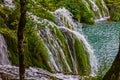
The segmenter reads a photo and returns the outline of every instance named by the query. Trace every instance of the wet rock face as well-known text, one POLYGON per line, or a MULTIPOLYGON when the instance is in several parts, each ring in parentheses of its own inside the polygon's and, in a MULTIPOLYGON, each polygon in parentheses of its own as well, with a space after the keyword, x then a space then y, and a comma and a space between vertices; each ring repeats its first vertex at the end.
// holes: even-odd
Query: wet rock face
POLYGON ((6 64, 10 64, 8 58, 8 52, 6 43, 3 36, 0 34, 0 65, 6 64))

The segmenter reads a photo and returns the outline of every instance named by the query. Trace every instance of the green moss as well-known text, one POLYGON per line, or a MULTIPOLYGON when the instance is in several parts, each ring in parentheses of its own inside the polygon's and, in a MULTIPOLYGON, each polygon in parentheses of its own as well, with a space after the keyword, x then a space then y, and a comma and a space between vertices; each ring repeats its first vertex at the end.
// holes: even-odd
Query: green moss
MULTIPOLYGON (((60 30, 56 27, 53 28, 55 29, 53 29, 56 37, 61 41, 60 44, 62 49, 65 54, 66 59, 68 63, 72 70, 73 67, 72 62, 70 59, 70 53, 68 49, 68 45, 65 38, 60 30)), ((62 65, 64 63, 64 59, 63 61, 62 65)), ((62 61, 62 58, 61 59, 62 61)))
POLYGON ((82 78, 82 80, 102 80, 100 79, 99 78, 95 76, 96 77, 88 76, 81 76, 82 78))
POLYGON ((4 3, 4 0, 1 0, 0 3, 4 3))
POLYGON ((51 75, 51 79, 54 80, 58 80, 56 77, 52 76, 51 75))
POLYGON ((97 4, 99 9, 100 9, 100 14, 102 14, 103 7, 102 6, 101 0, 97 0, 96 3, 97 4))
POLYGON ((82 44, 76 37, 74 47, 75 47, 76 57, 77 67, 80 74, 81 75, 89 75, 91 71, 90 70, 90 64, 89 59, 89 55, 85 50, 83 46, 83 42, 82 44))
POLYGON ((60 30, 56 27, 54 27, 52 28, 57 38, 58 36, 59 39, 62 43, 64 46, 66 43, 66 41, 63 35, 60 30))
POLYGON ((9 13, 8 17, 6 21, 6 25, 10 28, 8 29, 17 30, 17 27, 19 22, 20 12, 19 14, 19 9, 14 9, 16 10, 12 10, 10 14, 9 13))
POLYGON ((65 7, 70 10, 70 11, 74 16, 75 19, 83 23, 87 23, 92 24, 94 23, 94 19, 93 18, 94 16, 91 10, 89 9, 88 8, 85 3, 81 0, 68 0, 68 2, 67 2, 65 7))
MULTIPOLYGON (((27 7, 29 12, 33 12, 31 13, 43 19, 45 19, 49 20, 53 22, 57 22, 55 21, 55 17, 50 13, 50 11, 42 6, 40 5, 44 3, 41 2, 41 0, 38 1, 37 0, 35 4, 33 0, 33 3, 31 0, 30 2, 28 1, 27 7)), ((54 8, 53 6, 52 8, 54 8)))
POLYGON ((2 19, 4 23, 3 24, 7 26, 4 26, 10 28, 8 29, 13 29, 13 30, 17 29, 19 18, 20 14, 18 10, 20 9, 16 9, 14 10, 7 7, 1 7, 0 10, 0 16, 2 19))
POLYGON ((4 28, 5 26, 3 18, 0 16, 0 28, 4 28))
POLYGON ((93 12, 89 9, 88 8, 90 7, 87 8, 86 4, 83 2, 81 1, 83 0, 79 0, 80 5, 79 3, 80 6, 80 10, 81 18, 81 22, 86 23, 93 24, 94 22, 94 18, 93 20, 94 17, 93 12))
POLYGON ((32 33, 31 34, 27 34, 28 42, 29 56, 31 60, 30 60, 32 64, 31 66, 36 66, 47 70, 51 71, 51 69, 48 63, 49 59, 48 53, 44 43, 40 37, 38 36, 36 35, 38 34, 32 33))
POLYGON ((80 10, 80 6, 78 4, 78 0, 69 0, 66 4, 66 8, 73 14, 75 19, 79 21, 80 21, 81 17, 80 10))

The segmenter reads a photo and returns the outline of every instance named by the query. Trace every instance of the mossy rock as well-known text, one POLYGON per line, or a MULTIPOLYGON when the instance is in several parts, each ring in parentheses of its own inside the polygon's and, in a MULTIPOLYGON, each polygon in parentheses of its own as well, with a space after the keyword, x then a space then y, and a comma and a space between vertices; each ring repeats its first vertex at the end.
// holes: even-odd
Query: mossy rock
POLYGON ((86 51, 83 46, 83 44, 80 40, 79 41, 76 37, 74 47, 75 47, 76 57, 77 61, 76 59, 78 71, 80 74, 81 75, 89 75, 91 71, 89 57, 89 55, 86 51))

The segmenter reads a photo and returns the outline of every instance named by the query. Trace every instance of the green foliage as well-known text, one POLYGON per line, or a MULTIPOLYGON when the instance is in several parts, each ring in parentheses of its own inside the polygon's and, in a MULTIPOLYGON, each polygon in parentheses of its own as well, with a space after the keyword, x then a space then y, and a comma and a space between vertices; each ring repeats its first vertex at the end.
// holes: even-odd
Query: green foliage
POLYGON ((9 14, 10 10, 8 8, 4 7, 0 7, 0 27, 5 27, 6 21, 7 23, 7 18, 9 14))
POLYGON ((2 20, 2 22, 3 22, 5 27, 7 27, 11 29, 15 29, 13 30, 17 29, 17 27, 19 19, 20 14, 18 10, 19 9, 15 9, 15 10, 5 7, 1 7, 0 10, 0 16, 2 20))
POLYGON ((120 21, 120 1, 118 0, 113 0, 115 1, 111 0, 105 0, 106 3, 110 13, 111 19, 111 20, 116 21, 120 21))
POLYGON ((80 6, 79 6, 77 1, 79 0, 69 0, 66 4, 66 6, 74 16, 75 19, 79 21, 80 21, 81 17, 80 12, 80 6))
POLYGON ((98 6, 100 10, 100 11, 102 15, 102 9, 103 9, 102 5, 101 0, 97 0, 96 3, 98 6))
POLYGON ((9 13, 6 24, 10 29, 16 30, 19 22, 20 12, 19 14, 19 9, 14 9, 16 10, 13 10, 9 13))
MULTIPOLYGON (((78 7, 76 8, 76 10, 79 10, 80 13, 77 14, 77 15, 80 15, 79 17, 80 17, 80 21, 84 23, 90 23, 91 24, 94 23, 93 17, 94 17, 92 11, 86 5, 84 2, 82 2, 82 0, 77 0, 75 3, 77 3, 77 4, 74 4, 70 6, 74 6, 77 5, 78 7), (81 17, 80 16, 81 16, 81 17)), ((76 15, 76 12, 75 15, 76 15)), ((71 10, 70 10, 71 11, 71 10)), ((78 11, 77 11, 78 12, 78 11)))
POLYGON ((55 22, 55 18, 50 12, 50 11, 42 6, 41 7, 42 2, 36 1, 37 2, 32 1, 28 1, 27 8, 28 11, 31 12, 33 12, 31 13, 41 18, 50 20, 51 21, 55 22))
MULTIPOLYGON (((44 8, 44 9, 52 11, 54 11, 59 8, 62 7, 66 7, 71 13, 72 11, 72 15, 73 14, 75 19, 84 23, 86 23, 93 24, 94 22, 93 16, 94 18, 92 11, 86 7, 86 4, 81 0, 38 0, 35 2, 38 2, 39 6, 40 4, 39 9, 39 14, 43 14, 41 13, 40 12, 41 12, 40 9, 44 8)), ((42 15, 43 17, 45 16, 43 15, 42 15)), ((46 15, 48 15, 47 13, 46 15)))
POLYGON ((95 76, 82 76, 82 80, 103 80, 95 76))

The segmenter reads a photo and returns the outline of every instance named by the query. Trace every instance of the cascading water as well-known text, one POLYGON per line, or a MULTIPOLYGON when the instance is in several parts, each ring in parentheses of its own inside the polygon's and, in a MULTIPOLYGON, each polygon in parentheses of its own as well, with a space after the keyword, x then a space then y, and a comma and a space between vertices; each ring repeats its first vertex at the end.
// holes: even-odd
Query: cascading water
POLYGON ((95 56, 93 55, 93 51, 91 47, 86 40, 83 34, 82 35, 81 32, 83 30, 78 30, 80 33, 79 33, 73 30, 76 29, 77 29, 78 25, 76 24, 72 18, 72 14, 67 10, 65 8, 61 8, 52 13, 55 15, 55 16, 58 22, 58 24, 57 25, 49 21, 44 19, 45 20, 39 21, 41 20, 37 17, 29 13, 27 14, 32 18, 34 22, 36 22, 41 25, 43 25, 46 27, 41 27, 39 33, 40 37, 42 38, 46 45, 46 47, 49 53, 50 58, 50 62, 49 63, 53 71, 62 72, 72 72, 78 74, 80 70, 78 69, 82 66, 80 66, 81 63, 83 66, 83 71, 82 72, 86 74, 86 70, 88 70, 87 73, 88 71, 87 75, 90 71, 89 66, 89 61, 87 57, 89 55, 90 55, 91 73, 91 75, 95 75, 97 71, 97 62, 95 56), (77 39, 80 46, 84 48, 81 53, 77 52, 76 52, 77 50, 75 48, 77 39), (79 58, 77 58, 77 54, 79 56, 80 53, 83 55, 85 59, 79 58), (78 59, 79 59, 86 62, 85 63, 85 65, 83 65, 84 64, 84 62, 78 63, 79 62, 78 59), (84 53, 85 50, 88 53, 84 53), (86 54, 89 53, 88 55, 86 54))
MULTIPOLYGON (((81 32, 82 31, 83 30, 77 30, 78 29, 80 28, 76 26, 79 26, 73 21, 72 16, 70 12, 64 8, 61 8, 57 10, 54 12, 54 15, 57 16, 55 17, 59 19, 59 22, 65 21, 64 22, 63 24, 59 26, 61 30, 63 30, 64 33, 64 30, 69 32, 68 33, 68 34, 72 33, 73 34, 81 41, 82 41, 83 44, 85 49, 89 54, 90 56, 91 70, 91 75, 94 76, 96 74, 97 70, 97 61, 95 56, 94 53, 93 49, 91 47, 86 40, 84 36, 81 32), (76 31, 70 30, 71 28, 70 28, 67 26, 72 25, 72 28, 73 30, 75 27, 77 31, 79 31, 80 31, 80 32, 81 33, 76 32, 76 31), (64 25, 65 22, 69 24, 69 25, 64 25)), ((76 61, 73 60, 74 63, 76 61)), ((75 66, 77 65, 74 64, 73 62, 74 65, 75 66)), ((72 57, 71 58, 72 60, 72 57)))
POLYGON ((52 14, 55 15, 56 18, 58 23, 56 24, 59 26, 65 26, 70 29, 74 29, 75 26, 77 26, 74 22, 72 18, 73 17, 72 12, 71 14, 68 10, 63 7, 64 8, 61 8, 57 10, 52 14))
POLYGON ((99 7, 96 5, 95 0, 89 0, 92 6, 92 9, 94 13, 95 19, 101 19, 102 17, 102 15, 101 15, 99 7))
POLYGON ((46 45, 47 50, 48 50, 50 58, 50 62, 49 62, 52 69, 54 71, 60 72, 64 71, 68 72, 66 71, 72 72, 69 66, 67 61, 63 50, 62 49, 62 43, 58 37, 57 35, 56 37, 57 32, 55 31, 58 30, 59 31, 57 27, 54 26, 58 26, 53 23, 45 19, 41 21, 38 20, 39 18, 35 16, 30 14, 31 13, 28 13, 34 21, 41 25, 42 25, 46 26, 44 27, 39 31, 39 35, 41 36, 44 41, 46 45), (54 31, 52 31, 53 28, 54 31))
MULTIPOLYGON (((104 1, 102 0, 100 1, 101 5, 102 9, 101 7, 101 12, 100 12, 102 16, 98 19, 95 19, 96 22, 106 20, 110 18, 109 12, 107 7, 106 6, 104 1)), ((99 9, 100 11, 100 6, 99 9)))
POLYGON ((8 57, 8 54, 7 45, 5 41, 3 36, 0 34, 0 65, 6 65, 10 64, 8 57))
POLYGON ((105 11, 103 11, 103 17, 104 17, 108 16, 109 18, 109 12, 107 6, 106 6, 104 1, 102 0, 101 1, 102 6, 105 11))
POLYGON ((107 19, 110 18, 108 9, 105 4, 103 0, 97 1, 98 0, 83 0, 84 4, 86 4, 87 7, 93 11, 94 15, 95 22, 102 21, 107 19), (97 3, 98 2, 98 5, 97 3), (99 4, 100 4, 100 5, 99 6, 99 4))
MULTIPOLYGON (((97 72, 97 60, 94 54, 93 50, 86 40, 83 34, 81 34, 75 31, 73 31, 65 27, 61 27, 60 29, 64 32, 68 32, 70 34, 71 33, 75 35, 76 37, 77 35, 77 38, 81 41, 82 41, 83 44, 85 49, 89 54, 90 58, 91 72, 91 76, 95 76, 97 72)), ((66 35, 65 33, 64 35, 66 35)), ((75 63, 74 65, 76 65, 75 63)), ((73 52, 72 53, 73 55, 73 52)))

